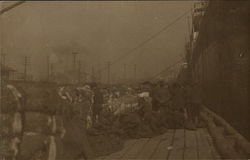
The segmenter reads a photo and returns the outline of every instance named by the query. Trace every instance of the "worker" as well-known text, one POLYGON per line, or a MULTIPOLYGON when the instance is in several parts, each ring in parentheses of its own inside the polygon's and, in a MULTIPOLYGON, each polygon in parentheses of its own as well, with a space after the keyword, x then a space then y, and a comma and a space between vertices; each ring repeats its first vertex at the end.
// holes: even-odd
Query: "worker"
POLYGON ((159 81, 158 83, 157 83, 154 85, 152 85, 152 89, 153 88, 151 93, 152 99, 152 107, 153 111, 158 112, 160 108, 161 103, 159 102, 159 98, 161 87, 161 85, 159 81))
POLYGON ((169 117, 167 117, 168 112, 171 98, 168 85, 163 82, 165 81, 160 81, 157 83, 157 87, 154 89, 153 94, 154 103, 153 104, 154 110, 157 110, 160 114, 160 120, 163 127, 168 127, 167 121, 169 121, 169 117), (155 105, 157 106, 154 106, 155 105))
POLYGON ((71 95, 74 96, 78 96, 72 98, 76 100, 73 104, 71 101, 65 102, 64 106, 62 107, 67 108, 63 114, 63 123, 66 131, 64 136, 62 140, 63 148, 63 154, 57 158, 61 160, 76 159, 80 157, 86 159, 90 159, 94 157, 95 156, 88 139, 87 134, 86 128, 87 128, 85 121, 86 117, 86 113, 84 113, 84 110, 86 110, 86 102, 84 102, 88 99, 84 99, 84 101, 80 101, 79 99, 82 93, 75 89, 71 91, 77 93, 71 95))
POLYGON ((187 82, 183 84, 184 100, 184 112, 185 124, 185 128, 189 130, 195 130, 196 128, 196 126, 195 126, 191 112, 192 108, 192 98, 191 100, 192 94, 192 85, 189 83, 187 82))
POLYGON ((201 90, 200 86, 198 82, 193 82, 195 83, 192 83, 191 93, 192 97, 191 95, 191 101, 192 105, 191 108, 191 112, 193 120, 193 121, 197 127, 199 124, 199 120, 200 108, 202 104, 201 90))
POLYGON ((146 122, 150 123, 152 115, 152 99, 149 94, 149 92, 142 92, 144 93, 140 93, 139 96, 140 97, 139 100, 139 106, 141 106, 141 110, 143 118, 146 122))
POLYGON ((103 103, 104 103, 103 94, 100 89, 96 83, 95 83, 93 84, 92 85, 92 86, 94 94, 93 111, 93 124, 99 123, 98 122, 98 121, 102 107, 103 103))

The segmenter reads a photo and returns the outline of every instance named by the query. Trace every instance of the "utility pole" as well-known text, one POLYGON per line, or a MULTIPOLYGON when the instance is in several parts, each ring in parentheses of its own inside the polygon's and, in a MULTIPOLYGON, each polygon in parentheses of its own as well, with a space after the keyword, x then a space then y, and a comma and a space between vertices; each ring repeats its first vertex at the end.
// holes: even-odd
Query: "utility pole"
POLYGON ((92 73, 91 71, 92 74, 91 75, 92 79, 91 77, 93 83, 94 82, 96 81, 95 77, 96 77, 95 73, 95 69, 93 65, 92 67, 92 73))
POLYGON ((86 65, 87 64, 83 63, 83 80, 85 84, 87 80, 86 69, 86 65))
POLYGON ((77 77, 76 64, 76 55, 80 53, 77 52, 72 52, 73 58, 73 81, 76 82, 77 77))
POLYGON ((137 74, 137 66, 138 65, 134 64, 134 80, 136 83, 137 76, 136 78, 137 74))
POLYGON ((6 54, 4 53, 1 54, 2 58, 2 63, 4 67, 6 64, 6 54))
POLYGON ((79 59, 78 64, 78 82, 80 85, 81 81, 81 61, 79 59))
POLYGON ((50 79, 50 59, 48 55, 47 57, 47 79, 48 83, 50 79))
POLYGON ((30 63, 30 57, 26 56, 24 58, 24 81, 28 80, 27 79, 27 67, 30 63))
POLYGON ((107 62, 108 72, 108 76, 107 74, 108 80, 108 84, 110 84, 110 70, 111 62, 109 61, 107 62))
POLYGON ((98 68, 98 79, 99 83, 102 83, 102 75, 101 71, 100 67, 101 68, 99 63, 98 68))
POLYGON ((124 80, 126 83, 126 77, 127 79, 126 74, 126 68, 127 66, 128 65, 124 64, 124 80))
POLYGON ((54 66, 55 64, 54 63, 50 63, 50 77, 53 77, 50 79, 54 80, 54 66))
POLYGON ((72 52, 73 58, 73 68, 74 72, 76 68, 76 55, 80 53, 74 52, 72 52))

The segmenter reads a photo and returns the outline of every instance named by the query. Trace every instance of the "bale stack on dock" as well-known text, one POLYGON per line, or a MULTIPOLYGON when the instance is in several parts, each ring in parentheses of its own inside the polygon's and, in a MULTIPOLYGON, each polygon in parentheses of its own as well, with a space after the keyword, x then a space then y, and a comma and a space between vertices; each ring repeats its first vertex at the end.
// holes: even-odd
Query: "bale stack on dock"
POLYGON ((3 159, 16 159, 16 157, 19 152, 19 148, 18 146, 20 142, 22 129, 22 121, 20 112, 21 106, 20 100, 22 96, 18 90, 12 85, 3 85, 2 88, 2 101, 1 105, 0 124, 0 158, 3 159))
POLYGON ((62 131, 60 128, 64 128, 62 126, 61 119, 60 115, 57 115, 58 107, 56 92, 51 89, 40 88, 30 88, 26 90, 26 97, 27 95, 26 103, 22 110, 23 110, 23 130, 22 141, 20 145, 20 159, 24 160, 37 159, 46 160, 44 159, 55 160, 58 153, 60 155, 60 148, 59 150, 60 142, 60 135, 62 131))
POLYGON ((95 152, 93 152, 90 146, 86 131, 88 128, 92 128, 91 110, 92 102, 92 96, 91 90, 85 87, 64 86, 58 88, 58 95, 60 96, 60 100, 63 118, 64 125, 65 129, 65 134, 62 140, 63 144, 64 152, 59 159, 65 159, 65 160, 78 158, 81 157, 88 158, 93 157, 95 152))

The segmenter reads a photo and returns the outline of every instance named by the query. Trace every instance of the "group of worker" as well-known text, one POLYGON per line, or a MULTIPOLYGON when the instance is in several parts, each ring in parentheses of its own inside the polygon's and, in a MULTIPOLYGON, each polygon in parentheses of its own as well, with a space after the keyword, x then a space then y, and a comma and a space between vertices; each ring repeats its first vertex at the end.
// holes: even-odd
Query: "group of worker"
MULTIPOLYGON (((163 81, 160 81, 154 84, 150 82, 144 82, 141 86, 141 90, 149 92, 150 96, 152 99, 152 109, 148 108, 146 112, 158 113, 159 119, 161 125, 167 128, 181 128, 194 129, 201 125, 199 118, 200 107, 202 103, 201 95, 201 91, 198 83, 177 83, 169 84, 163 81)), ((147 105, 148 107, 151 105, 147 105)))
MULTIPOLYGON (((199 108, 201 104, 201 97, 200 88, 197 83, 190 83, 192 84, 184 83, 180 84, 180 83, 169 84, 160 80, 158 83, 145 82, 140 85, 140 87, 128 87, 127 91, 120 91, 119 97, 125 96, 122 93, 137 95, 138 97, 138 106, 139 110, 132 110, 139 113, 139 119, 143 119, 137 122, 145 125, 149 124, 153 131, 157 131, 158 127, 171 128, 177 128, 184 127, 190 129, 195 129, 199 124, 198 122, 199 108)), ((88 139, 87 130, 89 127, 97 125, 102 117, 102 113, 106 102, 105 95, 112 91, 108 88, 104 88, 98 84, 94 83, 83 87, 61 87, 59 90, 59 97, 61 97, 60 103, 64 103, 64 105, 60 105, 58 100, 57 105, 63 108, 57 108, 57 113, 61 115, 63 120, 63 136, 61 140, 63 145, 63 154, 55 157, 63 159, 76 158, 84 154, 84 158, 94 157, 95 155, 88 139), (66 88, 75 88, 70 90, 66 88), (91 124, 87 123, 91 120, 91 124)), ((119 91, 119 89, 113 92, 119 91)))
MULTIPOLYGON (((181 128, 194 129, 201 125, 199 118, 200 106, 202 105, 201 90, 199 84, 195 82, 189 83, 177 83, 177 82, 170 84, 163 81, 156 82, 158 83, 145 82, 141 83, 139 88, 133 88, 134 91, 133 94, 137 93, 139 100, 139 104, 140 109, 143 113, 144 120, 150 121, 153 115, 157 116, 157 123, 166 128, 181 128)), ((93 103, 93 121, 96 122, 98 121, 98 117, 101 116, 101 112, 105 103, 103 90, 96 84, 92 86, 94 94, 93 103)), ((130 89, 133 87, 127 87, 130 89)))

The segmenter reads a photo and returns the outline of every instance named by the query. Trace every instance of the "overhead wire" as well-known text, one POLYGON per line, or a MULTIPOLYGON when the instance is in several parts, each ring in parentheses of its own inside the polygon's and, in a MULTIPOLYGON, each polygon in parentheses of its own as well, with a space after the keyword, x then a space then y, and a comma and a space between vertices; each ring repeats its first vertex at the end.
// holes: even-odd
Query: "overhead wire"
POLYGON ((163 73, 168 71, 169 70, 173 67, 182 62, 183 62, 183 59, 180 59, 173 64, 169 66, 168 66, 164 69, 159 72, 150 78, 151 79, 153 79, 157 77, 163 73))
MULTIPOLYGON (((111 62, 110 66, 111 66, 122 60, 133 53, 135 51, 139 48, 143 46, 150 41, 158 36, 163 32, 167 30, 177 22, 189 13, 192 10, 189 10, 183 13, 183 14, 179 16, 170 23, 165 26, 160 30, 154 34, 152 35, 148 38, 140 43, 135 47, 134 47, 131 49, 127 51, 118 58, 115 61, 111 62)), ((0 11, 0 15, 15 7, 20 5, 26 1, 18 1, 18 2, 10 6, 5 8, 0 11)), ((107 69, 107 67, 105 67, 103 68, 96 72, 101 72, 107 69)), ((90 72, 89 75, 91 75, 90 72)))
POLYGON ((1 15, 6 12, 24 3, 25 2, 27 1, 19 1, 7 7, 0 10, 0 15, 1 15))
MULTIPOLYGON (((110 64, 111 66, 122 60, 133 53, 135 51, 139 48, 143 46, 150 41, 158 36, 163 32, 167 30, 171 27, 177 22, 188 14, 191 10, 189 10, 185 12, 179 16, 170 23, 165 26, 160 30, 154 34, 152 35, 148 38, 140 43, 135 47, 134 47, 131 49, 127 51, 114 61, 110 64)), ((97 72, 101 72, 107 69, 107 67, 105 67, 101 69, 97 72)))

